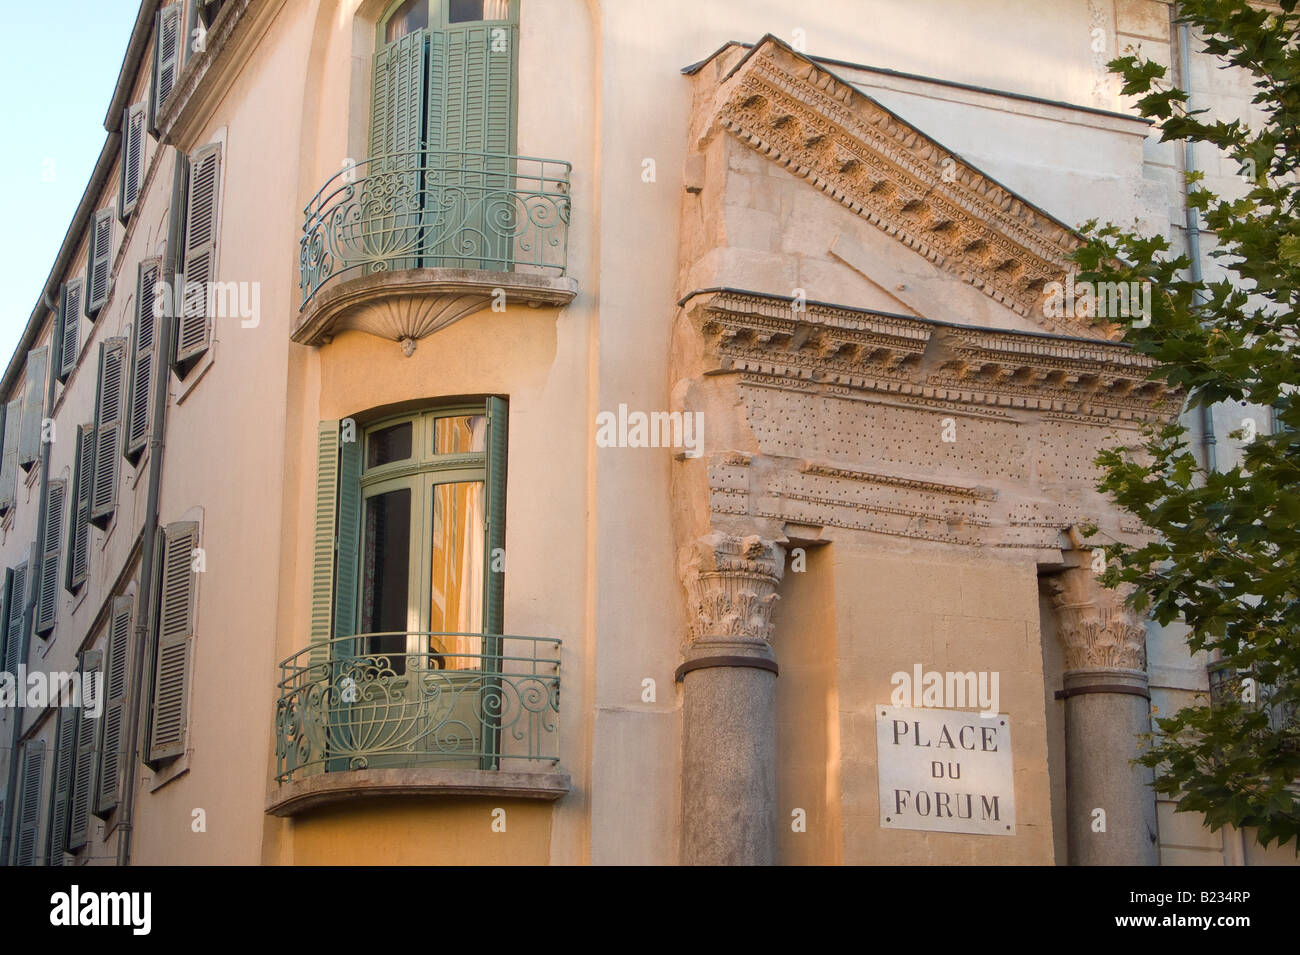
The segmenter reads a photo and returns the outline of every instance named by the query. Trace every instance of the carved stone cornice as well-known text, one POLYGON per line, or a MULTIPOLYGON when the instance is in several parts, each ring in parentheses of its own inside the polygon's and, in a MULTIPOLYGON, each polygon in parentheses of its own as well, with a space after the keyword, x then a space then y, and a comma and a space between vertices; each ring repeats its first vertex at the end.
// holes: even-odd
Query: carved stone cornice
POLYGON ((775 592, 784 571, 784 553, 778 543, 755 536, 740 538, 715 531, 699 539, 686 549, 681 562, 681 575, 687 591, 690 608, 690 642, 729 640, 766 642, 771 639, 773 606, 778 598, 775 592))
POLYGON ((1067 257, 1082 241, 1074 231, 1003 187, 857 89, 778 40, 768 36, 749 52, 725 79, 715 94, 712 120, 751 147, 784 166, 899 241, 1021 315, 1059 333, 1104 339, 1120 335, 1118 327, 1049 316, 1043 307, 1047 283, 1064 280, 1071 267, 1067 257))
POLYGON ((803 391, 817 385, 888 394, 894 398, 1038 411, 1087 421, 1168 420, 1181 408, 1182 395, 1147 377, 1154 362, 1121 344, 1099 340, 1068 339, 1040 334, 952 325, 925 319, 813 302, 797 304, 791 299, 725 288, 694 293, 682 300, 706 341, 709 357, 717 361, 714 371, 760 375, 803 391))
POLYGON ((1057 629, 1065 654, 1065 670, 1120 670, 1143 671, 1146 665, 1145 640, 1146 631, 1141 618, 1124 602, 1132 588, 1111 589, 1104 587, 1086 563, 1046 579, 1057 614, 1057 629))

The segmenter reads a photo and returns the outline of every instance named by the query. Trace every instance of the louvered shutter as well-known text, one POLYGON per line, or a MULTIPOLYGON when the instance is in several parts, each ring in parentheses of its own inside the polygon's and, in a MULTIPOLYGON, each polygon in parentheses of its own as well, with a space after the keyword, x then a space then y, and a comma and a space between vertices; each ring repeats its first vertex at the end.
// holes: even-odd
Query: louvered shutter
POLYGON ((25 560, 9 572, 8 596, 5 611, 5 627, 6 631, 5 654, 5 670, 10 673, 16 673, 18 665, 22 662, 25 635, 24 618, 28 576, 28 564, 25 560))
POLYGON ((208 349, 211 329, 211 317, 208 313, 208 286, 215 278, 221 152, 219 144, 209 144, 191 155, 185 226, 183 274, 184 278, 183 304, 179 318, 175 358, 182 375, 194 360, 208 349))
POLYGON ((59 709, 51 810, 50 815, 51 824, 47 840, 46 862, 52 866, 61 866, 65 863, 71 790, 74 773, 76 754, 75 742, 76 724, 80 707, 64 706, 59 709))
MULTIPOLYGON (((508 428, 507 401, 490 396, 487 401, 488 420, 486 489, 487 505, 486 545, 483 595, 485 607, 484 631, 487 635, 483 642, 483 668, 488 673, 500 672, 502 648, 502 641, 496 636, 503 633, 504 570, 494 570, 494 555, 505 548, 508 428)), ((499 714, 485 712, 483 720, 483 755, 480 759, 480 768, 486 770, 499 769, 500 731, 499 714)), ((484 693, 490 695, 500 693, 499 677, 484 676, 484 693)))
POLYGON ((395 154, 418 152, 424 148, 425 139, 424 122, 427 31, 418 30, 381 49, 374 57, 370 151, 371 158, 389 157, 395 154))
POLYGON ((4 574, 3 593, 4 603, 0 610, 0 666, 7 672, 14 672, 15 668, 10 666, 10 652, 8 640, 8 613, 11 603, 10 589, 12 585, 13 569, 5 569, 4 574))
POLYGON ((37 842, 40 818, 41 798, 45 746, 44 741, 34 740, 24 744, 20 784, 20 806, 16 863, 20 866, 34 866, 37 861, 37 842))
MULTIPOLYGON (((426 216, 422 209, 421 192, 425 185, 424 161, 427 30, 418 30, 384 47, 376 53, 373 64, 372 109, 368 175, 400 172, 402 182, 393 182, 393 188, 408 197, 387 209, 369 208, 362 213, 372 219, 361 226, 366 233, 382 237, 387 234, 416 236, 426 216)), ((375 263, 371 269, 401 270, 421 267, 419 256, 402 256, 375 263)))
POLYGON ((130 378, 127 401, 124 454, 133 465, 138 461, 149 437, 150 411, 150 394, 155 348, 156 328, 154 308, 155 290, 161 276, 161 257, 144 260, 139 266, 130 378))
POLYGON ((487 555, 488 567, 485 575, 486 587, 486 632, 494 634, 503 634, 504 571, 492 571, 493 552, 505 549, 508 428, 508 402, 499 397, 489 397, 487 401, 488 421, 487 489, 487 555))
POLYGON ((7 403, 4 412, 4 431, 2 451, 0 451, 0 513, 4 513, 14 506, 16 499, 16 488, 18 465, 18 446, 21 429, 22 413, 22 398, 18 397, 7 403))
POLYGON ((83 282, 80 277, 67 283, 63 291, 59 328, 59 337, 56 346, 57 354, 56 367, 59 380, 65 381, 77 364, 80 344, 79 334, 82 309, 83 282))
POLYGON ((334 637, 352 636, 357 631, 357 606, 361 495, 360 482, 362 441, 341 442, 339 462, 339 493, 335 595, 334 637))
POLYGON ((47 493, 47 508, 45 518, 44 552, 42 556, 36 617, 36 632, 42 636, 54 630, 59 589, 59 563, 61 554, 63 525, 63 511, 66 493, 66 482, 62 480, 49 482, 47 493))
POLYGON ((88 253, 87 280, 87 289, 85 295, 85 314, 92 320, 108 298, 109 288, 113 225, 113 213, 110 208, 97 212, 92 225, 88 253))
MULTIPOLYGON (((95 783, 97 734, 96 729, 96 720, 91 717, 91 708, 82 706, 78 711, 78 727, 76 741, 76 756, 69 812, 68 849, 73 852, 88 841, 90 812, 95 783)), ((102 651, 93 650, 83 653, 81 667, 83 681, 100 672, 102 663, 102 651)), ((99 688, 99 693, 105 692, 101 681, 99 688)))
POLYGON ((431 149, 455 152, 508 154, 513 151, 513 125, 517 28, 511 24, 477 24, 456 26, 432 34, 434 44, 445 43, 445 54, 431 55, 429 102, 442 100, 443 106, 430 111, 429 139, 431 149), (493 34, 495 30, 508 31, 507 50, 492 51, 493 34))
POLYGON ((101 343, 99 377, 96 400, 95 441, 91 495, 90 522, 101 529, 106 526, 115 510, 119 469, 118 465, 119 457, 125 339, 115 338, 101 343))
POLYGON ((146 106, 144 102, 128 107, 124 112, 122 127, 119 186, 119 217, 124 223, 134 210, 138 201, 144 165, 144 147, 146 106))
POLYGON ((192 569, 192 553, 197 544, 198 526, 196 522, 178 522, 166 526, 162 551, 161 586, 158 620, 157 648, 149 752, 149 760, 156 761, 181 755, 185 749, 187 716, 186 711, 191 653, 190 642, 194 631, 195 575, 192 569))
POLYGON ((94 435, 93 424, 78 425, 72 501, 69 518, 69 554, 65 579, 65 588, 74 593, 87 578, 89 553, 89 511, 93 469, 94 435))
POLYGON ((44 417, 45 387, 49 351, 43 347, 29 352, 27 356, 21 428, 18 445, 18 465, 28 469, 39 458, 44 417))
POLYGON ((181 49, 184 39, 180 34, 182 3, 174 3, 159 10, 156 15, 154 57, 153 107, 150 118, 150 129, 154 136, 158 135, 157 118, 174 89, 179 69, 181 49))
POLYGON ((313 543, 313 562, 310 621, 311 663, 319 663, 328 660, 334 607, 335 553, 339 471, 340 421, 321 421, 318 426, 318 451, 316 475, 316 501, 313 543))
POLYGON ((127 691, 128 653, 132 604, 131 597, 116 597, 113 601, 110 619, 105 664, 105 706, 101 720, 101 733, 95 804, 95 814, 105 818, 117 805, 122 759, 122 732, 124 723, 127 691))

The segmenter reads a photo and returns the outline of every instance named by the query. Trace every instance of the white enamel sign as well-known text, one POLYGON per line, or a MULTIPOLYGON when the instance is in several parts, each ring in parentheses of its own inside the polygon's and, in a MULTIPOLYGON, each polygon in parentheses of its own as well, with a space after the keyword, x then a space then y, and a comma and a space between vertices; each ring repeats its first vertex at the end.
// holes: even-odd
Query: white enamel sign
POLYGON ((1014 836, 1015 832, 1010 720, 1004 713, 983 718, 978 712, 920 707, 879 706, 875 707, 877 723, 877 759, 881 827, 886 828, 1014 836))

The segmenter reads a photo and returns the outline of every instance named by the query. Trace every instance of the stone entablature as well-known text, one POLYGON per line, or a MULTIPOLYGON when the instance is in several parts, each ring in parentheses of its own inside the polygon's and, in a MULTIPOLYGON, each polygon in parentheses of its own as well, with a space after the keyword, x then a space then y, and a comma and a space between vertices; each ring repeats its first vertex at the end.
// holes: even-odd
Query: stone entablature
POLYGON ((1020 315, 1058 333, 1101 339, 1118 337, 1117 327, 1048 316, 1042 306, 1048 283, 1063 280, 1073 267, 1067 256, 1081 244, 1077 233, 1000 185, 860 91, 775 38, 767 37, 746 54, 717 86, 699 132, 716 125, 811 184, 919 254, 1020 315))
POLYGON ((1140 532, 1096 491, 1095 453, 1105 444, 1135 439, 1144 420, 1165 420, 1177 410, 1181 396, 1145 379, 1151 361, 1120 344, 962 326, 733 290, 711 290, 684 298, 679 335, 691 336, 696 367, 685 377, 701 384, 687 391, 687 410, 703 410, 714 434, 731 436, 710 453, 706 466, 708 512, 716 528, 834 527, 963 547, 1004 549, 1050 564, 1050 553, 1060 553, 1068 528, 1093 523, 1120 537, 1140 532), (954 441, 944 441, 943 428, 952 427, 954 441))
POLYGON ((732 371, 807 383, 976 405, 1035 410, 1127 422, 1176 414, 1182 396, 1147 378, 1153 362, 1128 348, 1116 344, 970 327, 815 302, 798 303, 790 299, 734 290, 712 290, 689 295, 682 301, 718 358, 715 371, 732 371))

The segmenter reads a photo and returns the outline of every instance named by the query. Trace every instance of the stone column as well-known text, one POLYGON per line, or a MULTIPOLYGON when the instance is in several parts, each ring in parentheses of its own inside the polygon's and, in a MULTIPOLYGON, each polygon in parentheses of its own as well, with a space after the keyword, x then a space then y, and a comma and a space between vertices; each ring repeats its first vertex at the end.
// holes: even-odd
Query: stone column
POLYGON ((677 678, 683 684, 682 863, 709 865, 767 865, 776 862, 776 798, 775 657, 770 644, 772 609, 784 567, 784 551, 778 543, 755 536, 739 538, 715 532, 697 541, 684 553, 681 569, 691 612, 691 626, 677 678))
POLYGON ((1086 563, 1049 579, 1066 661, 1062 689, 1056 696, 1065 700, 1068 861, 1072 865, 1155 865, 1159 863, 1155 798, 1150 769, 1129 763, 1140 754, 1138 735, 1150 731, 1150 702, 1145 660, 1145 623, 1124 603, 1125 591, 1104 588, 1086 563), (1104 831, 1100 831, 1102 820, 1095 810, 1104 810, 1104 831))

